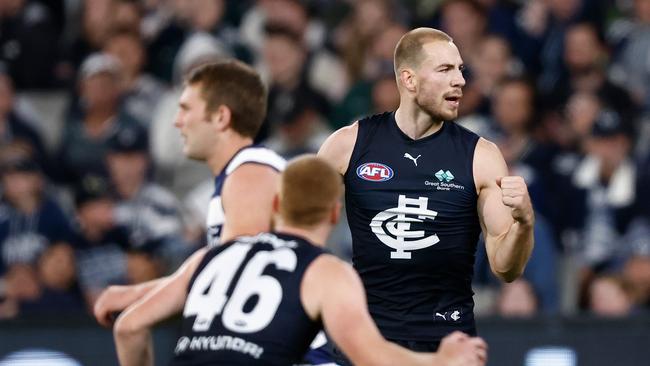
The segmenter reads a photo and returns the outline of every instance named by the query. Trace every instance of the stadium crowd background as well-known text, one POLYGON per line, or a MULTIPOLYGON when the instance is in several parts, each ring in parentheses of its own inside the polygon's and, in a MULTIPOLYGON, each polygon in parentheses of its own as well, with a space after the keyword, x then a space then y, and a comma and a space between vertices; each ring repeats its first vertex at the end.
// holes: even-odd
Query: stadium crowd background
MULTIPOLYGON (((490 275, 483 248, 479 245, 475 280, 477 315, 524 317, 593 313, 600 316, 621 317, 648 311, 650 304, 650 7, 650 0, 535 0, 525 1, 471 0, 429 1, 351 0, 141 0, 0 0, 0 319, 73 316, 88 311, 101 290, 109 284, 142 282, 170 272, 197 247, 204 245, 204 221, 214 181, 206 167, 183 157, 181 136, 173 126, 183 74, 195 65, 234 56, 260 70, 270 90, 268 116, 258 140, 286 157, 317 150, 328 134, 364 115, 396 109, 399 101, 392 66, 393 48, 403 33, 415 26, 433 26, 452 35, 466 63, 466 84, 458 122, 498 144, 513 174, 525 176, 536 212, 535 249, 523 279, 502 286, 490 275)), ((344 222, 332 239, 332 251, 349 258, 350 238, 344 222)))

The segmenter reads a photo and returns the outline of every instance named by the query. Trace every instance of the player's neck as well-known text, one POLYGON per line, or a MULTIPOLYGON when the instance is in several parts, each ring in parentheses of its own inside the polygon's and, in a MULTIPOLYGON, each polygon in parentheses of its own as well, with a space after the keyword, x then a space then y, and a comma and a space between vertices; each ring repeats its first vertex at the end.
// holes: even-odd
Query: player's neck
POLYGON ((253 141, 251 138, 245 137, 242 136, 233 132, 216 143, 214 148, 211 154, 206 161, 207 164, 214 175, 218 175, 224 168, 227 163, 232 159, 234 155, 244 147, 252 145, 253 141))
POLYGON ((402 103, 395 113, 395 117, 398 128, 405 134, 415 141, 433 134, 441 128, 444 122, 441 120, 433 120, 429 114, 414 106, 408 107, 403 103, 402 103))
POLYGON ((312 228, 307 229, 285 224, 280 221, 276 224, 275 231, 278 232, 298 236, 306 239, 316 246, 320 247, 324 247, 327 239, 331 230, 331 225, 322 224, 312 228))

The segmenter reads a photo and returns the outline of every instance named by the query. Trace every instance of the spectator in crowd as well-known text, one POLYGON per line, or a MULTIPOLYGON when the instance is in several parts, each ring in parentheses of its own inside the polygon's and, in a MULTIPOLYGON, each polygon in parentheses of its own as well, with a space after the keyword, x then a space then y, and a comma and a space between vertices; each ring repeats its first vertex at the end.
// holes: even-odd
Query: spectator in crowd
POLYGON ((0 155, 0 175, 3 193, 0 203, 0 276, 12 266, 18 264, 35 265, 39 257, 47 248, 56 243, 70 243, 72 236, 72 229, 68 218, 58 204, 47 192, 45 188, 45 180, 37 164, 26 154, 11 150, 4 149, 0 155))
POLYGON ((636 117, 634 103, 627 91, 608 80, 606 73, 606 69, 609 60, 602 42, 594 25, 587 23, 578 23, 568 27, 565 34, 563 59, 567 75, 559 80, 549 94, 544 96, 546 108, 552 109, 565 105, 569 96, 575 92, 591 93, 599 97, 609 107, 615 110, 626 119, 631 120, 636 117))
POLYGON ((26 154, 33 156, 34 159, 46 173, 49 173, 49 159, 44 145, 40 136, 27 120, 16 111, 15 104, 15 93, 13 83, 9 75, 0 71, 0 146, 7 146, 11 145, 16 149, 22 150, 26 154))
POLYGON ((108 37, 103 50, 108 54, 114 56, 120 63, 122 67, 122 110, 127 114, 134 117, 144 126, 148 127, 151 122, 151 111, 153 110, 165 91, 163 84, 151 76, 143 71, 146 61, 145 45, 138 33, 127 30, 117 30, 108 37))
POLYGON ((264 61, 269 70, 270 81, 267 118, 256 140, 261 141, 277 132, 279 125, 283 123, 290 111, 295 108, 296 101, 299 99, 313 111, 320 116, 327 116, 329 112, 329 104, 326 98, 320 93, 312 88, 304 77, 306 69, 307 52, 299 34, 294 34, 292 30, 281 25, 268 24, 266 28, 267 33, 264 51, 264 61))
POLYGON ((106 177, 105 160, 107 139, 126 125, 138 123, 133 118, 124 113, 120 113, 120 105, 122 69, 119 61, 112 56, 102 53, 97 53, 88 57, 82 65, 79 83, 81 114, 78 118, 73 114, 65 124, 59 154, 61 181, 68 183, 78 181, 87 175, 106 177))
POLYGON ((511 283, 506 283, 502 284, 500 292, 497 299, 497 314, 503 317, 514 318, 525 318, 537 315, 538 307, 538 300, 532 285, 526 280, 520 278, 511 283))
POLYGON ((595 278, 589 286, 589 308, 592 313, 599 316, 608 317, 621 317, 629 315, 633 312, 634 307, 630 285, 626 280, 619 276, 613 275, 602 275, 595 278))
POLYGON ((96 299, 104 288, 112 284, 126 284, 128 280, 127 263, 128 262, 126 252, 130 246, 128 233, 126 229, 117 225, 114 216, 114 202, 109 194, 107 182, 97 178, 86 177, 75 190, 75 202, 78 227, 74 242, 76 248, 77 272, 80 287, 87 305, 91 309, 96 299))
POLYGON ((58 86, 58 81, 54 76, 54 71, 56 60, 57 46, 60 34, 48 8, 37 2, 26 0, 5 0, 0 5, 0 61, 5 64, 18 90, 31 89, 43 89, 58 86))
MULTIPOLYGON (((623 278, 630 284, 634 301, 638 305, 640 309, 650 310, 650 254, 646 253, 644 254, 636 254, 627 259, 626 263, 624 265, 622 273, 623 278)), ((648 238, 646 235, 646 241, 648 238)))
POLYGON ((114 25, 115 8, 116 0, 84 0, 81 5, 80 17, 78 31, 65 42, 62 52, 62 59, 60 63, 57 67, 57 72, 58 76, 66 81, 72 87, 80 71, 81 64, 92 54, 101 50, 114 25))
POLYGON ((633 22, 631 27, 626 27, 629 29, 619 42, 617 49, 618 52, 614 55, 614 64, 610 70, 610 75, 615 82, 628 90, 631 94, 636 102, 643 107, 644 112, 650 111, 650 90, 648 87, 650 80, 650 68, 647 62, 647 56, 650 51, 650 12, 650 3, 646 0, 634 0, 633 22))
POLYGON ((135 249, 152 253, 167 265, 165 269, 170 271, 175 269, 189 253, 189 248, 183 240, 184 228, 180 204, 172 194, 161 186, 150 181, 150 165, 148 153, 148 142, 147 131, 139 125, 133 125, 115 133, 108 141, 107 161, 112 185, 116 195, 115 210, 115 220, 117 224, 128 229, 131 244, 135 249))

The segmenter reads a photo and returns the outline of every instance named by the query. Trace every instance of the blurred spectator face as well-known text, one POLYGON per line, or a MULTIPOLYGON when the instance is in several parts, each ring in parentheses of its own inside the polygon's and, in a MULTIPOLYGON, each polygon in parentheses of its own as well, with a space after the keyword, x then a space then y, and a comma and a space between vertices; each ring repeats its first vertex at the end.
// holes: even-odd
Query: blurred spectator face
POLYGON ((148 164, 148 159, 145 153, 139 152, 111 152, 107 158, 111 179, 120 194, 124 192, 131 192, 138 189, 143 182, 145 177, 148 164))
POLYGON ((566 114, 571 133, 575 134, 575 137, 579 139, 583 139, 587 137, 592 129, 593 123, 600 112, 601 106, 599 100, 595 95, 588 93, 582 93, 574 93, 569 99, 566 106, 566 114))
POLYGON ((627 261, 623 270, 623 276, 631 285, 635 296, 638 303, 647 303, 650 299, 650 256, 634 256, 627 261))
POLYGON ((0 119, 6 118, 7 114, 13 109, 14 99, 14 92, 13 85, 10 78, 5 74, 0 74, 0 119))
POLYGON ((225 5, 223 0, 190 0, 191 16, 192 25, 196 30, 208 32, 212 31, 220 22, 224 12, 225 5))
POLYGON ((488 36, 481 42, 478 53, 479 62, 474 65, 477 74, 477 78, 486 78, 496 83, 507 75, 510 64, 511 53, 509 45, 503 38, 496 36, 488 36))
POLYGON ((144 253, 129 253, 127 259, 127 275, 129 283, 134 284, 145 282, 158 278, 162 274, 160 270, 160 265, 150 256, 144 253))
POLYGON ((27 200, 32 200, 40 196, 43 184, 43 180, 38 172, 20 171, 10 171, 2 174, 2 178, 3 194, 6 200, 14 206, 19 207, 21 202, 27 200))
POLYGON ((297 34, 304 34, 307 29, 309 20, 306 10, 300 1, 292 0, 270 0, 268 1, 263 1, 262 4, 266 18, 266 23, 280 24, 283 26, 288 28, 297 34))
MULTIPOLYGON (((466 1, 461 0, 459 1, 451 1, 442 7, 441 19, 443 28, 454 40, 461 49, 469 41, 478 40, 481 36, 485 27, 485 18, 479 13, 466 1)), ((464 52, 471 52, 471 50, 464 50, 464 52)))
POLYGON ((602 49, 596 33, 593 27, 585 24, 580 24, 570 28, 567 32, 565 38, 565 47, 564 58, 567 65, 571 70, 575 71, 588 70, 596 65, 602 54, 602 49))
POLYGON ((1 5, 0 6, 0 14, 6 14, 11 16, 15 15, 22 9, 25 4, 26 0, 3 0, 1 5))
POLYGON ((114 205, 111 199, 102 197, 89 200, 81 204, 77 209, 77 215, 81 228, 85 235, 94 239, 98 236, 109 230, 114 226, 113 213, 113 209, 114 205))
POLYGON ((618 134, 610 136, 592 136, 587 140, 586 147, 588 152, 600 160, 602 169, 613 171, 617 167, 627 158, 630 148, 630 142, 628 137, 623 134, 618 134))
POLYGON ((596 314, 601 316, 614 317, 625 316, 629 314, 632 307, 632 303, 630 297, 623 288, 622 282, 615 278, 611 277, 601 277, 594 280, 590 286, 590 309, 596 314))
POLYGON ((554 16, 561 20, 568 20, 575 15, 582 3, 582 0, 546 0, 546 3, 549 9, 554 16))
POLYGON ((175 122, 175 127, 179 129, 183 139, 183 151, 186 156, 192 159, 203 161, 210 155, 210 151, 214 146, 214 133, 213 126, 206 112, 206 102, 201 96, 201 84, 195 84, 193 85, 187 85, 182 92, 179 102, 179 110, 175 122))
POLYGON ((74 254, 73 249, 67 244, 60 243, 50 247, 42 254, 38 264, 38 270, 41 281, 48 288, 60 290, 67 290, 72 286, 76 278, 74 254))
POLYGON ((281 35, 269 35, 265 43, 264 50, 264 58, 270 71, 272 82, 282 84, 297 82, 302 71, 306 57, 306 53, 302 46, 287 36, 281 35))
POLYGON ((533 290, 530 284, 525 280, 519 279, 511 283, 504 283, 498 301, 498 314, 505 317, 529 317, 534 316, 537 310, 537 301, 533 290))
POLYGON ((500 86, 497 91, 494 98, 493 109, 494 116, 500 127, 507 132, 518 132, 524 130, 529 122, 533 111, 532 104, 532 92, 529 86, 522 82, 517 81, 506 83, 500 86))
POLYGON ((85 39, 89 41, 91 45, 97 48, 101 48, 113 24, 114 6, 114 0, 84 0, 82 22, 85 39))
POLYGON ((107 53, 118 59, 124 70, 127 75, 132 76, 139 74, 144 64, 145 60, 144 46, 137 36, 129 34, 118 34, 108 39, 104 49, 107 53))
POLYGON ((385 60, 389 60, 391 64, 391 70, 393 60, 395 47, 401 38, 408 30, 399 24, 393 24, 379 34, 373 45, 373 53, 375 57, 385 60))
POLYGON ((382 0, 359 0, 354 3, 354 23, 363 38, 371 37, 380 32, 385 25, 391 23, 391 17, 389 8, 387 2, 382 0))
POLYGON ((372 101, 376 112, 380 112, 396 110, 399 105, 400 99, 399 91, 398 91, 394 77, 392 76, 382 78, 375 82, 372 91, 372 101))
POLYGON ((30 265, 24 264, 18 264, 10 267, 5 276, 6 296, 11 299, 20 301, 37 299, 40 295, 40 285, 35 271, 30 265))
POLYGON ((141 15, 139 7, 139 2, 123 0, 116 0, 114 7, 114 15, 112 28, 117 29, 125 29, 134 32, 140 32, 141 15))
POLYGON ((88 77, 81 81, 81 96, 84 106, 88 109, 111 109, 116 108, 121 90, 119 84, 118 78, 114 75, 102 72, 88 77))
POLYGON ((639 20, 643 23, 647 24, 650 23, 650 0, 635 0, 634 3, 635 14, 639 20))

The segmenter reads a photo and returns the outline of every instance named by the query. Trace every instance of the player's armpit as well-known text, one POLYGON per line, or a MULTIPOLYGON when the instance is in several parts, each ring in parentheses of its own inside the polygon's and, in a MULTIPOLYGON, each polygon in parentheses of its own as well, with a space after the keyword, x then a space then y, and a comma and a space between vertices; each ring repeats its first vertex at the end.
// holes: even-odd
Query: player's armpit
POLYGON ((346 171, 355 145, 358 131, 358 122, 354 122, 354 123, 338 130, 328 137, 319 150, 318 155, 319 157, 323 158, 335 167, 338 172, 343 175, 346 171))
POLYGON ((271 226, 272 206, 273 198, 278 191, 280 173, 266 165, 251 163, 246 163, 237 168, 229 175, 224 184, 221 196, 225 217, 225 222, 221 236, 221 243, 242 235, 254 235, 264 231, 269 231, 271 226))

